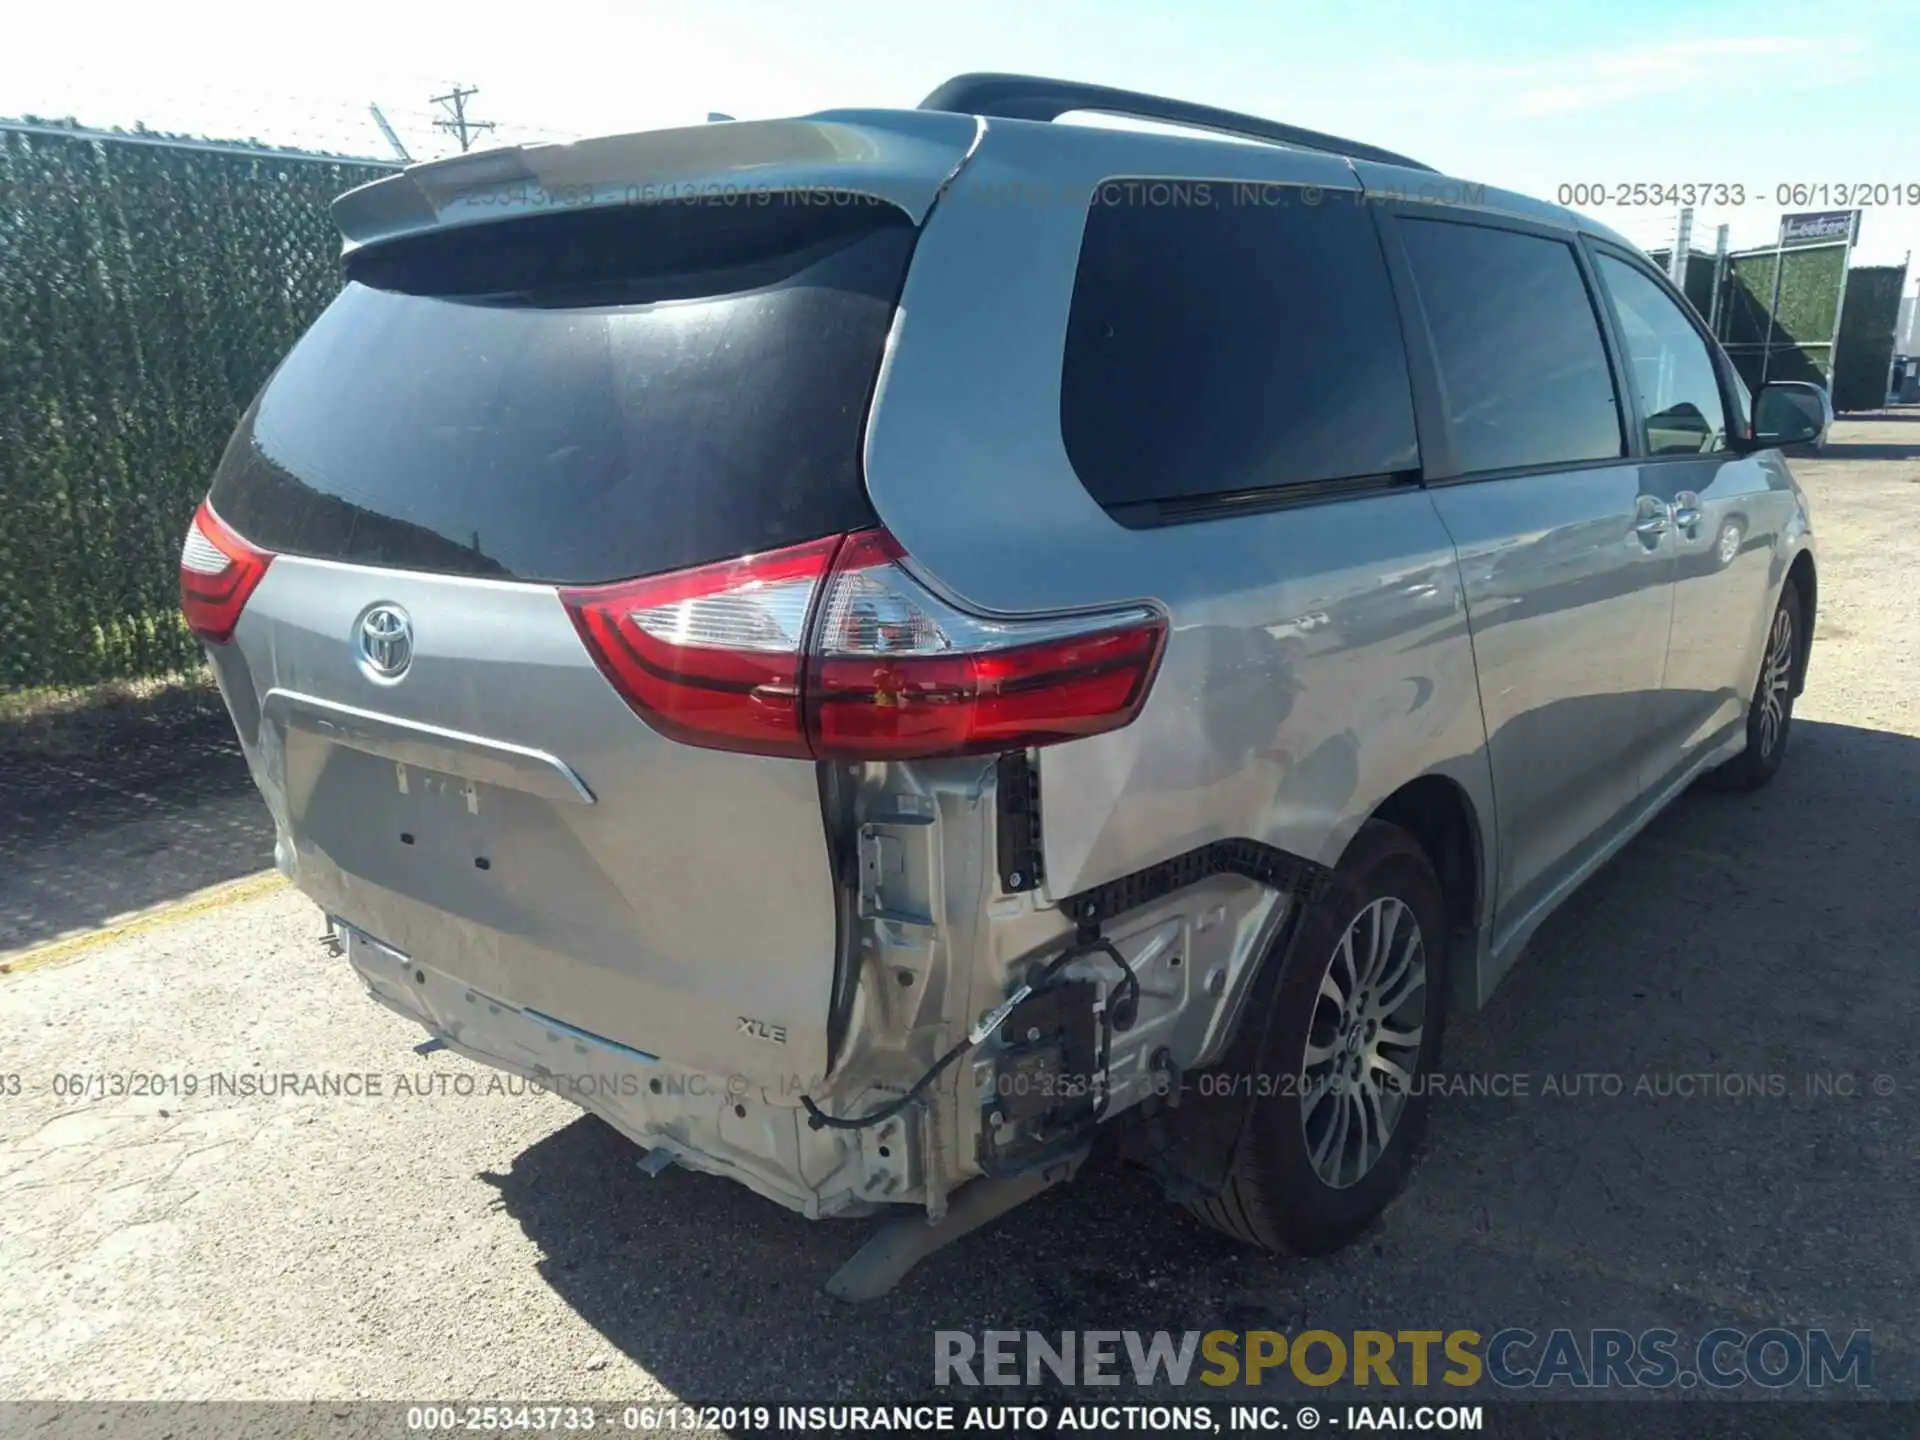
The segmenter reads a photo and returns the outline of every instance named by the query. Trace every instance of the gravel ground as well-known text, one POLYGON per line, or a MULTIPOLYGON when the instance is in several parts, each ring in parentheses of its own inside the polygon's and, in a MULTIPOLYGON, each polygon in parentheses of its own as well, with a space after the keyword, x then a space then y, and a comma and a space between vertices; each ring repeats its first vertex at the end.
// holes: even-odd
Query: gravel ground
MULTIPOLYGON (((366 1000, 344 964, 325 957, 314 907, 289 890, 135 929, 70 961, 0 978, 0 1097, 0 1398, 522 1398, 736 1402, 893 1401, 929 1391, 935 1329, 1570 1328, 1871 1327, 1879 1393, 1920 1398, 1920 1070, 1912 1044, 1920 964, 1920 413, 1842 424, 1827 457, 1798 463, 1824 549, 1818 640, 1785 771, 1758 796, 1688 795, 1548 924, 1487 1011, 1453 1023, 1444 1068, 1529 1075, 1529 1097, 1442 1100, 1414 1183, 1361 1244, 1323 1261, 1282 1260, 1238 1249, 1167 1206, 1145 1180, 1106 1165, 942 1253, 883 1302, 853 1310, 822 1297, 818 1286, 870 1231, 870 1221, 809 1224, 725 1182, 680 1171, 646 1180, 627 1142, 552 1096, 485 1092, 490 1073, 447 1054, 412 1054, 419 1032, 366 1000), (379 1077, 379 1098, 177 1096, 72 1101, 55 1094, 57 1075, 325 1073, 379 1077), (1634 1096, 1637 1077, 1730 1076, 1688 1096, 1634 1096), (1586 1075, 1623 1077, 1628 1094, 1542 1094, 1548 1075, 1581 1089, 1586 1075), (483 1093, 433 1093, 461 1076, 483 1093)), ((190 888, 196 834, 266 834, 219 784, 179 807, 208 829, 155 851, 152 815, 107 813, 92 838, 48 830, 33 871, 8 878, 8 907, 33 937, 69 928, 99 870, 141 870, 137 891, 190 888)), ((235 870, 222 850, 199 884, 235 870)))

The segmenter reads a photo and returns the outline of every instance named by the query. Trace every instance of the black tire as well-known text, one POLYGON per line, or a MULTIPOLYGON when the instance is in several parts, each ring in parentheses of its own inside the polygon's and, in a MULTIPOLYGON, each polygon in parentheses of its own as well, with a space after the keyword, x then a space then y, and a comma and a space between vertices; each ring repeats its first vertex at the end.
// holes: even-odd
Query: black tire
POLYGON ((1217 1196, 1187 1203, 1196 1216, 1231 1236, 1270 1250, 1317 1256, 1338 1249, 1360 1232, 1403 1187, 1426 1125, 1427 1099, 1422 1082, 1437 1062, 1447 1008, 1447 909, 1432 862, 1412 835, 1388 823, 1369 821, 1337 867, 1339 878, 1328 896, 1305 911, 1266 1016, 1249 1016, 1247 1023, 1266 1024, 1248 1089, 1254 1097, 1227 1180, 1217 1196), (1393 913, 1417 925, 1425 964, 1424 1001, 1409 993, 1397 1025, 1421 1017, 1419 1047, 1387 1143, 1368 1169, 1336 1187, 1316 1169, 1308 1132, 1318 1122, 1321 1143, 1332 1141, 1323 1106, 1345 1103, 1341 1094, 1305 1076, 1309 1036, 1329 1037, 1328 1018, 1340 1008, 1321 993, 1322 980, 1335 975, 1336 953, 1348 931, 1367 914, 1393 913), (1404 912, 1370 910, 1381 901, 1399 901, 1404 912))
POLYGON ((1768 783, 1782 766, 1791 728, 1793 703, 1804 671, 1805 613, 1795 580, 1787 580, 1769 627, 1758 678, 1750 702, 1746 721, 1747 745, 1742 754, 1712 771, 1705 778, 1712 789, 1752 792, 1768 783), (1770 688, 1778 681, 1776 645, 1783 621, 1787 629, 1785 691, 1778 695, 1779 714, 1773 726, 1767 724, 1767 701, 1770 688))

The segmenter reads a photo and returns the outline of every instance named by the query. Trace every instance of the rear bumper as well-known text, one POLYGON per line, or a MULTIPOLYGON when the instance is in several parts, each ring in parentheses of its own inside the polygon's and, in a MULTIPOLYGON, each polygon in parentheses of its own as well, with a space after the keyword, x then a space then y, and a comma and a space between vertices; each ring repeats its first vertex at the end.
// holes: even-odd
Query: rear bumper
POLYGON ((808 1218, 862 1216, 881 1208, 876 1197, 905 1199, 900 1180, 863 1148, 859 1133, 810 1129, 798 1098, 804 1086, 798 1077, 770 1088, 763 1079, 710 1075, 601 1039, 571 1025, 485 995, 457 977, 408 957, 337 921, 350 964, 375 1000, 426 1028, 435 1037, 468 1058, 527 1079, 599 1116, 642 1148, 668 1151, 676 1164, 735 1180, 808 1218))

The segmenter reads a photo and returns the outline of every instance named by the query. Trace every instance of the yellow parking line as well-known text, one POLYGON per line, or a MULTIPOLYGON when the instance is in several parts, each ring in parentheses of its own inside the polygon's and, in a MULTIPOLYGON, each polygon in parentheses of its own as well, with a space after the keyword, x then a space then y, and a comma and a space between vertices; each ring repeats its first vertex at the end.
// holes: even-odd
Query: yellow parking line
POLYGON ((100 928, 13 952, 0 953, 0 975, 14 975, 74 959, 120 939, 284 889, 289 882, 278 871, 268 870, 199 891, 184 898, 130 914, 100 928))

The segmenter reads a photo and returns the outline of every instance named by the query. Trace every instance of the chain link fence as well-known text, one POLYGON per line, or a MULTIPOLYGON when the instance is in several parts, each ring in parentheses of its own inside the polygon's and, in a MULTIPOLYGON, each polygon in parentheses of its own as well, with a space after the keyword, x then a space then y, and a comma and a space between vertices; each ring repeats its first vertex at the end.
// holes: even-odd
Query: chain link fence
POLYGON ((54 126, 0 122, 0 497, 0 702, 114 680, 163 676, 199 666, 200 656, 178 617, 177 564, 180 539, 239 415, 286 349, 339 289, 338 240, 327 213, 334 195, 389 172, 379 164, 144 136, 67 135, 54 126))

